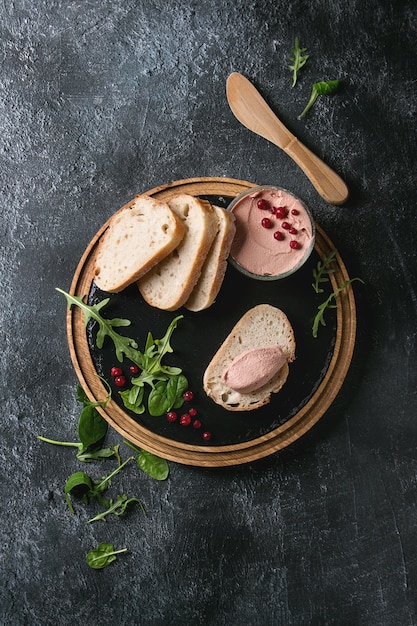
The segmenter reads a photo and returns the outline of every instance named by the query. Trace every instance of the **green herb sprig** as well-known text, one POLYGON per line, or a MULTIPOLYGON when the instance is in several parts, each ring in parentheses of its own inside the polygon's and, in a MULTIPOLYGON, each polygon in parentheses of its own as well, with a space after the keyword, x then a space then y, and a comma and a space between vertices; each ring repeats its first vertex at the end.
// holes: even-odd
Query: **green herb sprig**
POLYGON ((91 549, 87 554, 86 559, 87 564, 93 569, 101 569, 107 566, 111 563, 115 561, 118 555, 127 552, 127 547, 119 550, 114 550, 114 545, 110 543, 106 543, 102 542, 95 549, 91 549))
POLYGON ((304 117, 307 113, 313 106, 319 96, 326 95, 330 95, 334 93, 337 89, 339 85, 340 80, 331 80, 327 81, 323 81, 319 82, 313 84, 310 99, 302 112, 298 117, 299 120, 304 117))
POLYGON ((324 318, 324 314, 327 309, 333 309, 337 307, 334 301, 338 295, 352 283, 355 281, 359 281, 363 284, 365 282, 361 279, 357 277, 345 281, 337 290, 332 292, 329 296, 323 303, 318 306, 318 311, 313 321, 312 332, 314 338, 317 338, 318 335, 319 325, 326 326, 326 323, 324 318))
POLYGON ((305 64, 309 58, 310 55, 304 54, 307 50, 307 48, 301 48, 300 45, 299 38, 295 37, 294 47, 292 50, 293 56, 290 56, 290 60, 293 64, 288 66, 291 71, 292 69, 292 89, 296 85, 298 77, 298 72, 305 64))
POLYGON ((153 416, 161 416, 172 408, 179 408, 183 403, 182 393, 186 390, 188 383, 180 368, 163 364, 162 360, 165 355, 174 352, 170 342, 172 334, 182 316, 175 317, 169 325, 165 335, 160 339, 154 339, 149 331, 143 354, 138 348, 137 342, 133 339, 121 335, 114 329, 120 327, 126 327, 131 324, 130 320, 119 318, 107 319, 102 317, 101 311, 109 302, 109 297, 95 305, 89 305, 83 302, 83 297, 73 296, 58 288, 56 289, 66 297, 69 310, 74 304, 83 311, 85 327, 91 319, 99 324, 96 340, 97 348, 102 349, 106 336, 111 339, 115 347, 117 359, 122 362, 125 356, 142 370, 138 377, 132 379, 132 388, 119 392, 125 407, 138 414, 143 413, 145 409, 144 402, 145 384, 151 388, 147 403, 149 413, 153 416))
POLYGON ((316 268, 313 269, 313 274, 314 282, 311 284, 316 294, 325 292, 321 285, 321 284, 329 281, 329 275, 335 272, 335 269, 328 266, 333 262, 338 250, 333 249, 329 254, 324 256, 323 260, 318 262, 316 268))

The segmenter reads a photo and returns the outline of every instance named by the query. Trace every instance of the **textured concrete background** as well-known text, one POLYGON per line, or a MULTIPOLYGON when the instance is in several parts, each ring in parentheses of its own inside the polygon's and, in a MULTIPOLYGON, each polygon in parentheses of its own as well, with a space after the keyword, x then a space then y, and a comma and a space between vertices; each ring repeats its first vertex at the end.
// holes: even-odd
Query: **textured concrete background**
MULTIPOLYGON (((0 624, 18 626, 83 624, 248 626, 303 625, 396 626, 417 624, 417 572, 416 263, 417 235, 415 226, 417 10, 414 0, 291 0, 216 0, 198 1, 123 0, 18 0, 1 3, 0 151, 1 201, 1 243, 0 314, 2 371, 0 461, 0 624), (133 195, 169 181, 198 176, 224 176, 289 187, 310 205, 316 218, 337 246, 352 275, 362 276, 367 286, 357 290, 359 331, 355 357, 345 385, 332 407, 314 429, 285 451, 248 466, 211 471, 170 463, 170 479, 158 484, 131 467, 120 477, 120 489, 141 498, 148 512, 146 519, 135 510, 124 518, 88 525, 83 507, 71 516, 62 495, 66 476, 81 468, 73 452, 38 442, 37 434, 73 440, 80 407, 75 399, 76 379, 67 349, 64 301, 54 288, 68 289, 83 250, 104 221, 133 195), (351 189, 351 200, 344 208, 329 207, 285 154, 240 126, 227 108, 225 78, 236 69, 252 80, 291 129, 345 178, 351 189), (130 550, 104 571, 92 571, 85 563, 85 553, 102 540, 130 550), (306 120, 297 121, 314 81, 339 78, 344 84, 334 97, 321 99, 306 120), (312 54, 296 88, 291 89, 288 55, 296 34, 312 54)), ((120 436, 111 431, 110 442, 120 443, 120 436)), ((87 467, 95 475, 103 469, 87 467)))

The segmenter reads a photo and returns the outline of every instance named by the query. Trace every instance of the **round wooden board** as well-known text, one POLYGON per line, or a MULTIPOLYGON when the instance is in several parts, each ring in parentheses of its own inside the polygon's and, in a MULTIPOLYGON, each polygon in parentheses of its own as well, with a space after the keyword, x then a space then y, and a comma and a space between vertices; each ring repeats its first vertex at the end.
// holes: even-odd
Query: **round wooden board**
MULTIPOLYGON (((99 411, 109 424, 126 439, 138 446, 166 459, 188 465, 211 467, 238 465, 265 457, 287 446, 302 436, 322 417, 340 390, 349 368, 353 353, 356 331, 356 313, 353 289, 349 286, 336 298, 337 310, 337 325, 333 354, 325 376, 308 402, 292 417, 279 427, 255 439, 232 445, 194 446, 163 437, 145 428, 121 409, 114 400, 110 400, 105 408, 99 407, 99 411)), ((96 372, 90 352, 82 313, 76 306, 67 313, 67 329, 69 348, 73 364, 80 383, 90 400, 96 402, 102 401, 108 392, 96 372)), ((153 189, 144 193, 166 200, 180 193, 202 196, 215 196, 234 197, 246 189, 253 187, 255 183, 234 179, 209 177, 180 180, 153 189)), ((89 244, 77 267, 70 289, 71 294, 80 296, 87 295, 91 288, 95 250, 101 236, 108 225, 107 221, 89 244)), ((337 254, 335 260, 335 272, 330 275, 333 290, 337 290, 350 278, 341 257, 337 254)), ((334 249, 333 244, 317 223, 315 249, 321 258, 334 249)))

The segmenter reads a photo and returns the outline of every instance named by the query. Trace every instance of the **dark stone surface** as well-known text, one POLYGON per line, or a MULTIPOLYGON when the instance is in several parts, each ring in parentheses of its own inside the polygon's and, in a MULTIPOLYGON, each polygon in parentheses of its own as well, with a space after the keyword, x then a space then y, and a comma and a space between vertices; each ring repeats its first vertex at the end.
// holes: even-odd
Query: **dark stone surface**
MULTIPOLYGON (((417 497, 416 340, 417 318, 416 148, 417 8, 412 0, 231 1, 86 0, 69 2, 23 0, 1 4, 0 174, 2 194, 0 307, 2 342, 1 479, 0 624, 18 626, 83 624, 252 626, 301 625, 417 625, 417 497), (62 495, 67 475, 81 468, 72 451, 38 442, 39 434, 70 440, 75 437, 79 406, 75 399, 76 380, 66 342, 64 302, 54 287, 68 288, 84 248, 104 221, 133 195, 169 181, 197 176, 226 176, 287 187, 302 197, 338 248, 352 276, 362 276, 367 287, 357 289, 358 339, 353 363, 341 393, 317 426, 288 449, 248 466, 210 471, 171 463, 169 480, 157 484, 131 466, 120 478, 116 488, 141 498, 148 512, 145 518, 135 509, 124 518, 88 525, 83 505, 71 516, 62 495), (347 180, 352 197, 344 208, 328 206, 285 154, 240 126, 229 111, 225 97, 225 80, 232 70, 241 71, 259 87, 270 104, 294 132, 347 180), (85 552, 102 540, 130 550, 106 570, 93 571, 85 564, 85 552), (344 83, 336 96, 321 99, 306 120, 297 121, 314 81, 338 78, 344 83), (291 89, 288 56, 296 34, 312 54, 295 89, 291 89)), ((104 469, 88 466, 96 477, 104 469)), ((109 442, 121 442, 112 430, 109 442)))

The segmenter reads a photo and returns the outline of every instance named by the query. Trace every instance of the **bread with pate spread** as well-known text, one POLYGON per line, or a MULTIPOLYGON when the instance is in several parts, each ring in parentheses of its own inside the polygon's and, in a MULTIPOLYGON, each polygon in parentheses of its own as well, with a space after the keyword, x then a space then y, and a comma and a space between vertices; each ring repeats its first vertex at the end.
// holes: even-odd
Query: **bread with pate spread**
POLYGON ((289 372, 289 365, 295 358, 296 343, 292 326, 284 312, 279 309, 268 304, 260 304, 247 311, 234 327, 214 356, 205 371, 203 378, 203 386, 206 393, 213 401, 230 411, 248 411, 256 409, 270 402, 271 394, 280 391, 287 379, 289 372), (280 346, 285 362, 279 370, 273 374, 270 380, 257 389, 248 393, 243 393, 229 387, 226 382, 224 374, 232 362, 244 352, 258 349, 263 347, 268 348, 276 347, 280 346))
POLYGON ((99 243, 93 271, 94 281, 99 288, 107 292, 114 293, 121 291, 144 275, 155 265, 161 261, 177 247, 183 238, 186 230, 183 221, 170 208, 167 203, 161 201, 145 195, 138 195, 123 207, 109 220, 109 224, 99 243))
POLYGON ((218 221, 218 230, 204 263, 200 277, 185 305, 188 310, 196 312, 206 309, 212 305, 222 285, 227 267, 227 260, 236 230, 234 213, 218 206, 212 205, 218 221))
POLYGON ((218 230, 218 223, 214 209, 210 203, 187 194, 180 194, 168 201, 169 208, 175 213, 185 226, 185 235, 177 247, 162 261, 155 266, 137 282, 141 295, 148 304, 157 308, 170 311, 176 310, 185 304, 189 298, 193 289, 198 281, 207 255, 218 230))

